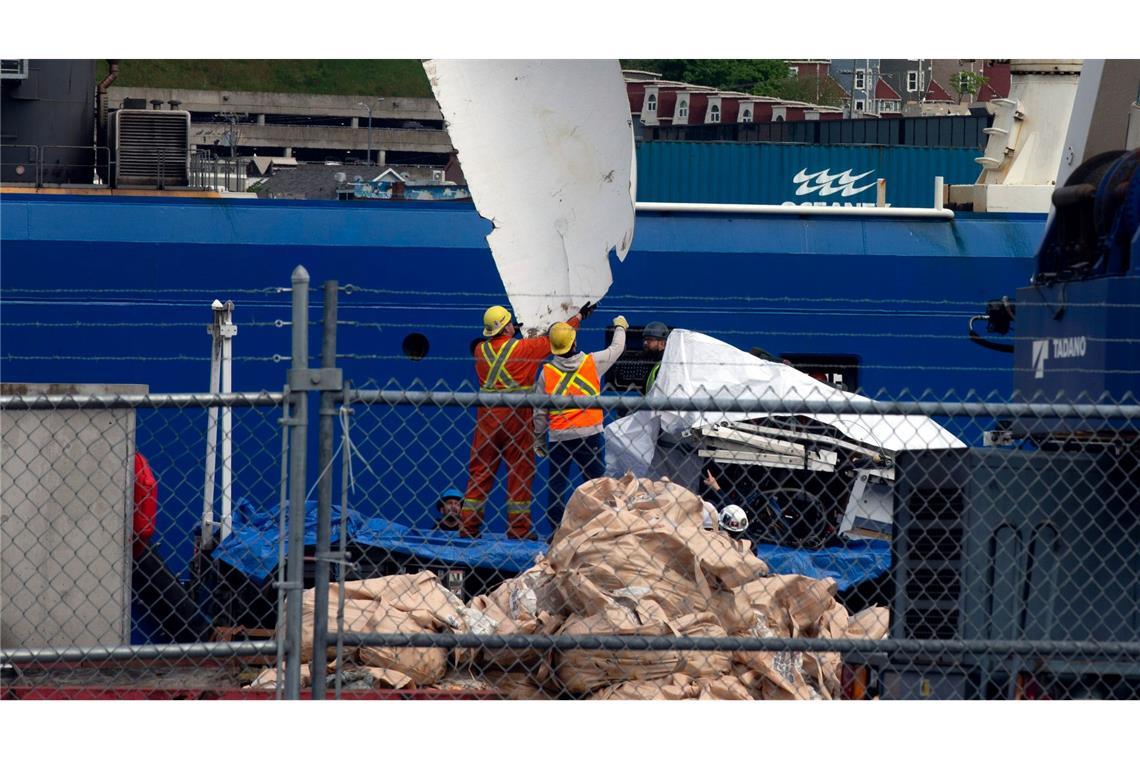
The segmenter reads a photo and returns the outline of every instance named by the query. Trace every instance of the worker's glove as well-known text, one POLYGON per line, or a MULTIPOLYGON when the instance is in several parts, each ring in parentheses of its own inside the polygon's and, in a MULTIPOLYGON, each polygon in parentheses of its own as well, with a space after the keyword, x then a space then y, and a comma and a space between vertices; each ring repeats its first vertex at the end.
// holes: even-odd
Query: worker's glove
POLYGON ((628 329, 629 324, 625 317, 620 315, 614 318, 613 323, 614 327, 628 329))
POLYGON ((579 315, 582 321, 583 320, 587 319, 597 308, 593 302, 587 302, 579 309, 579 315))

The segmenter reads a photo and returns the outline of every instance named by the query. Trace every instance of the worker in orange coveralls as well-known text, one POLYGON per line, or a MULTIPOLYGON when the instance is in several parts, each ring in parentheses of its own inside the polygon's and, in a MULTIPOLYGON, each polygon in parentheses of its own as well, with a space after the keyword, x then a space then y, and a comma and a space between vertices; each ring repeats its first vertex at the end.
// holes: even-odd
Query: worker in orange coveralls
MULTIPOLYGON (((507 468, 508 539, 533 539, 531 510, 533 481, 536 467, 534 449, 533 408, 479 407, 477 413, 469 464, 469 480, 460 514, 459 536, 473 538, 481 533, 485 505, 501 461, 505 461, 507 468)), ((477 343, 473 353, 480 390, 488 392, 526 392, 532 389, 537 372, 551 351, 548 335, 518 339, 510 312, 502 306, 493 306, 485 311, 483 336, 488 339, 477 343)), ((567 323, 576 328, 596 307, 588 302, 567 323)))

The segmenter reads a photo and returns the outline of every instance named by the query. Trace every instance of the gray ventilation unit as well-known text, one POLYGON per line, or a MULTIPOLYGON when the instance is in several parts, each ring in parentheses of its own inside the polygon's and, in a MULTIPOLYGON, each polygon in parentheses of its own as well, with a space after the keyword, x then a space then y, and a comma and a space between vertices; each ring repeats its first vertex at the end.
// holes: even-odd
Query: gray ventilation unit
POLYGON ((187 187, 190 183, 190 112, 129 109, 121 109, 112 114, 112 143, 115 153, 115 187, 146 187, 150 188, 187 187))
POLYGON ((26 79, 28 76, 28 59, 4 59, 0 61, 0 79, 26 79))

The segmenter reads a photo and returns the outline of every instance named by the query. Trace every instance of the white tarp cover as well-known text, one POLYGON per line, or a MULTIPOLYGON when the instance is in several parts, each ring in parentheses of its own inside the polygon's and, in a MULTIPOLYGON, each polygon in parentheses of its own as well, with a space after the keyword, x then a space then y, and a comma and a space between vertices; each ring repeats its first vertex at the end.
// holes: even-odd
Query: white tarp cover
POLYGON ((608 257, 612 249, 622 261, 632 242, 634 227, 634 149, 631 118, 624 81, 617 60, 430 60, 423 63, 479 214, 495 225, 487 239, 516 317, 528 329, 545 330, 551 323, 571 317, 584 302, 601 300, 613 282, 608 257))
MULTIPOLYGON (((702 333, 678 329, 670 334, 657 378, 648 396, 715 397, 774 399, 866 399, 860 395, 841 391, 785 364, 767 361, 702 333)), ((607 473, 632 471, 636 474, 648 472, 659 433, 677 437, 685 431, 722 421, 756 419, 766 416, 791 416, 787 414, 766 415, 751 413, 641 411, 619 419, 605 428, 607 473)), ((853 440, 891 452, 928 449, 965 448, 965 444, 936 422, 920 415, 836 414, 806 414, 801 415, 832 426, 853 440)))

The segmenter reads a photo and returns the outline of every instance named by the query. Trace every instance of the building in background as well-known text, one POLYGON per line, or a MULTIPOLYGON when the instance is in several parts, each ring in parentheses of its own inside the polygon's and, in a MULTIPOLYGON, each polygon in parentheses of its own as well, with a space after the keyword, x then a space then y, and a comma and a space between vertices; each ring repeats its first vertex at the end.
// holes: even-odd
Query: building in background
POLYGON ((889 84, 883 77, 876 82, 873 106, 873 111, 883 117, 892 117, 901 115, 903 99, 899 92, 889 84))
POLYGON ((878 74, 880 80, 886 84, 898 94, 900 101, 900 108, 922 101, 933 77, 933 59, 881 59, 878 74))
POLYGON ((880 59, 868 59, 832 59, 830 66, 830 75, 838 84, 844 93, 844 112, 849 119, 878 114, 874 106, 875 85, 880 77, 880 59))
MULTIPOLYGON (((629 70, 623 72, 636 135, 645 134, 645 128, 672 127, 712 127, 788 121, 815 121, 841 118, 841 109, 810 102, 758 95, 663 79, 653 72, 629 70)), ((814 77, 818 71, 825 71, 826 61, 812 61, 816 68, 808 75, 814 77)), ((824 79, 822 86, 837 86, 824 79)))
POLYGON ((302 161, 412 165, 445 165, 454 151, 443 125, 443 117, 434 98, 370 98, 364 95, 324 95, 111 86, 108 101, 113 109, 128 103, 145 108, 150 104, 178 104, 176 108, 190 112, 192 145, 197 149, 211 150, 220 155, 250 155, 292 157, 302 161))
POLYGON ((939 59, 934 61, 933 78, 958 102, 968 105, 988 102, 994 99, 1008 97, 1011 88, 1010 60, 978 59, 939 59), (976 91, 957 86, 959 83, 976 86, 976 91))
POLYGON ((893 116, 899 113, 910 116, 931 116, 969 113, 970 106, 1007 96, 1010 88, 1009 60, 955 59, 868 59, 831 59, 829 75, 844 90, 844 111, 850 118, 893 116), (880 96, 887 92, 879 83, 885 84, 898 95, 898 99, 880 96))

